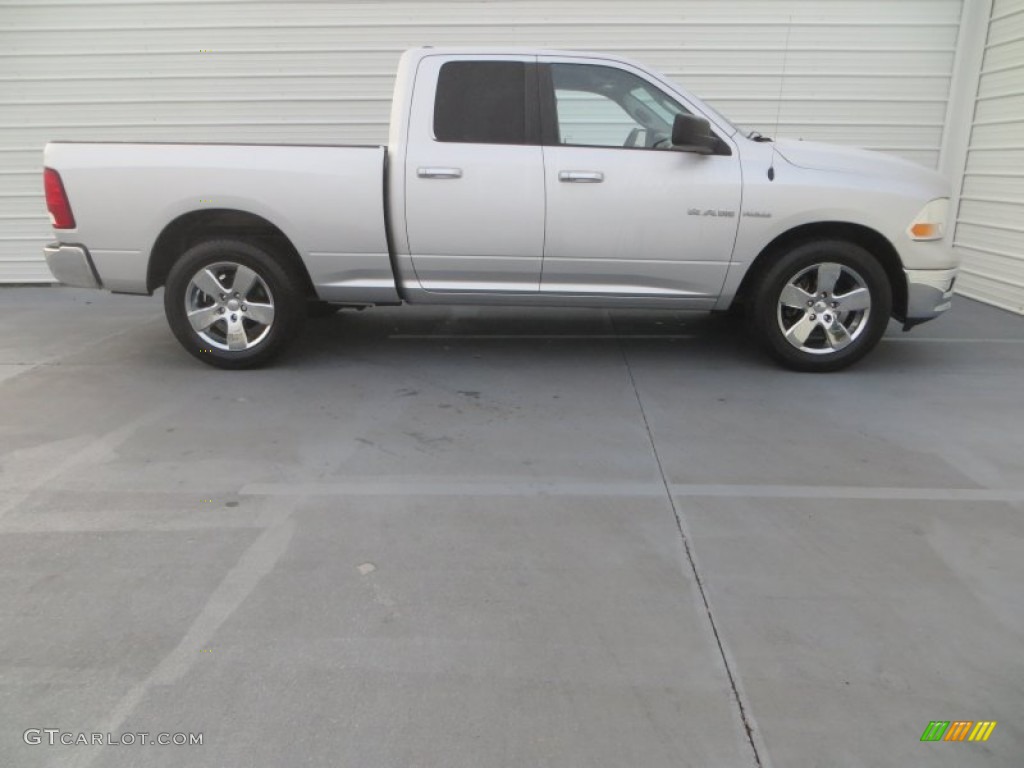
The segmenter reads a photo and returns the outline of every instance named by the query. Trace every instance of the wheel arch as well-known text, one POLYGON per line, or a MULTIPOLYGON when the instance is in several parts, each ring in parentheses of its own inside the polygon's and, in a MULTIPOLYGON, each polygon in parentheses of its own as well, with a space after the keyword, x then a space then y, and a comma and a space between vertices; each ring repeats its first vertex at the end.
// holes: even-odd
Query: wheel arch
POLYGON ((836 221, 824 221, 797 226, 779 235, 760 251, 745 274, 733 300, 733 305, 747 303, 761 276, 770 266, 776 256, 804 243, 820 240, 841 240, 861 246, 876 259, 885 271, 892 290, 892 315, 901 320, 905 320, 907 304, 907 286, 901 260, 895 248, 887 238, 877 231, 863 225, 836 221))
POLYGON ((165 284, 168 275, 176 260, 191 247, 203 241, 216 238, 235 238, 251 242, 266 249, 279 258, 302 279, 304 293, 310 298, 316 298, 316 293, 307 269, 294 245, 281 229, 263 217, 246 211, 225 208, 196 210, 178 216, 165 227, 157 238, 150 254, 147 271, 147 291, 151 293, 165 284))

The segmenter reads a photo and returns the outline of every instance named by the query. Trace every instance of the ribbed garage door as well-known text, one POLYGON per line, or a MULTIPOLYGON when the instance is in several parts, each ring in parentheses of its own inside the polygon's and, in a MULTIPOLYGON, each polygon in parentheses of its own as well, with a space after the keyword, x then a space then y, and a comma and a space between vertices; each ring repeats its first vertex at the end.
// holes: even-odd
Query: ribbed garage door
POLYGON ((958 286, 959 293, 1024 314, 1024 0, 994 0, 986 45, 956 227, 954 242, 963 255, 964 263, 958 286))
POLYGON ((960 0, 572 0, 316 2, 259 2, 255 0, 106 0, 99 2, 0 0, 0 283, 49 280, 39 249, 50 236, 40 191, 41 149, 46 140, 159 140, 329 143, 384 142, 396 56, 405 48, 422 44, 519 45, 599 50, 628 55, 668 73, 745 127, 792 136, 866 146, 899 154, 933 168, 937 164, 960 17, 960 0))

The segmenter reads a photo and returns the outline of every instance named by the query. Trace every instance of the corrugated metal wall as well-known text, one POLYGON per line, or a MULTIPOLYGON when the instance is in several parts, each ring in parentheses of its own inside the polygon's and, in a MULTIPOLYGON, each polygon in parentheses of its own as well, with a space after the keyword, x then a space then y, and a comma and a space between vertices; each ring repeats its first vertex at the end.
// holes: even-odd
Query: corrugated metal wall
POLYGON ((963 294, 1024 314, 1024 0, 996 0, 993 4, 965 170, 954 241, 965 259, 958 283, 959 291, 963 294))
POLYGON ((893 152, 934 168, 938 159, 960 16, 960 0, 575 0, 312 2, 197 0, 70 2, 0 0, 0 282, 49 280, 39 249, 50 235, 40 192, 41 147, 48 139, 309 142, 384 142, 394 68, 401 49, 422 44, 511 44, 610 51, 634 57, 673 76, 743 126, 783 135, 860 145, 893 152))

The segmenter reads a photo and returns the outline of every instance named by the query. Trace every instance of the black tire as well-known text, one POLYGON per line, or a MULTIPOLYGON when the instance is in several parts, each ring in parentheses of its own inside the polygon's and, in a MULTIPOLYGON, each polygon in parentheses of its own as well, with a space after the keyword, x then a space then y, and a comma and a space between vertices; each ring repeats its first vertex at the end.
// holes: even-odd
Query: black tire
POLYGON ((306 300, 302 279, 291 266, 276 259, 262 247, 246 241, 230 239, 214 239, 197 244, 185 252, 173 266, 166 281, 164 300, 165 312, 172 331, 185 350, 205 363, 219 368, 236 369, 255 367, 266 363, 281 353, 300 330, 305 319, 306 300), (210 322, 208 326, 197 329, 188 315, 192 311, 198 324, 210 322), (235 298, 234 287, 245 289, 245 295, 235 298))
POLYGON ((892 306, 892 289, 884 269, 868 251, 856 244, 835 240, 804 243, 783 254, 763 274, 756 289, 750 318, 754 331, 765 350, 783 365, 798 371, 823 372, 840 370, 859 360, 876 346, 886 329, 892 306))

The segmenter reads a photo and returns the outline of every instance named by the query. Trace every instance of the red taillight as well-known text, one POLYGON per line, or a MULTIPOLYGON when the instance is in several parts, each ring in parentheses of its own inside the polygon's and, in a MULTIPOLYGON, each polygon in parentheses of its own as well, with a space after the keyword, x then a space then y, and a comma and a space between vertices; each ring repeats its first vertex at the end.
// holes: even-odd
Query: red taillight
POLYGON ((65 189, 60 176, 56 170, 49 168, 44 168, 44 183, 47 206, 51 217, 52 224, 55 229, 74 229, 76 224, 65 189))

